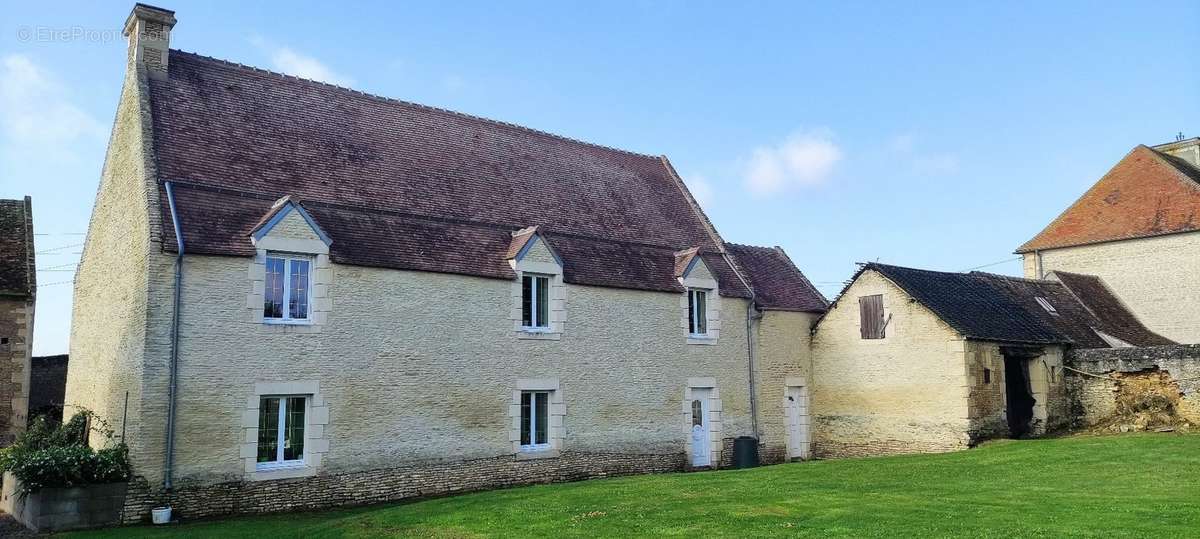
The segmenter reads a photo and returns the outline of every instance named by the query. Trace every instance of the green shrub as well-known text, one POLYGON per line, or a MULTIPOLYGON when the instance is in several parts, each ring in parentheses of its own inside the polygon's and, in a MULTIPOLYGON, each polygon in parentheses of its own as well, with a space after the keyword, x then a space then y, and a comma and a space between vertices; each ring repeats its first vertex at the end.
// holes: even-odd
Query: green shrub
POLYGON ((130 476, 127 447, 124 442, 112 443, 112 432, 103 421, 90 411, 84 410, 74 415, 67 423, 56 426, 41 418, 34 420, 10 447, 0 450, 0 472, 11 472, 21 481, 24 493, 36 492, 43 488, 64 487, 126 481, 130 476), (89 444, 89 434, 98 434, 104 437, 104 448, 95 451, 89 444))

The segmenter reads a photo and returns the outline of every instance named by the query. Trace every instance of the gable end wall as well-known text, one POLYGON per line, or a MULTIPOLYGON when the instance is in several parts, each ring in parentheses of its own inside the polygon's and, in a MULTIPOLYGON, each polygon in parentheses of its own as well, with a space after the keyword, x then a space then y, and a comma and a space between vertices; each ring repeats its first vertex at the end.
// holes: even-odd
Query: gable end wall
POLYGON ((874 271, 863 272, 821 321, 813 337, 812 400, 815 454, 821 458, 917 452, 938 452, 966 448, 970 444, 967 393, 966 340, 927 309, 911 299, 904 291, 874 271), (884 339, 860 339, 859 297, 882 293, 886 316, 891 315, 884 339))

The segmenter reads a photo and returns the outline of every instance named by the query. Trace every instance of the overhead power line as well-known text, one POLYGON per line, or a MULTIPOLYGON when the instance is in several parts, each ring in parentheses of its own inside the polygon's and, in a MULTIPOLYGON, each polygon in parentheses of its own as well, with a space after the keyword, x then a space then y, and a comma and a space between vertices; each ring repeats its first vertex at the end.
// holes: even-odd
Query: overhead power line
POLYGON ((1014 257, 1016 258, 1011 258, 978 266, 962 270, 962 272, 967 272, 981 269, 999 265, 1015 261, 1021 260, 1023 257, 1014 257))

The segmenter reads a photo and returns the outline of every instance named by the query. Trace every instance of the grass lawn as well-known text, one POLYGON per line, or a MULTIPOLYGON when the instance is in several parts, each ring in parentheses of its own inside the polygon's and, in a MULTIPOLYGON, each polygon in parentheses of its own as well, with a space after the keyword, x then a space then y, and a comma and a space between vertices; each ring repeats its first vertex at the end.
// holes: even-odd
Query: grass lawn
POLYGON ((70 537, 239 537, 259 539, 305 537, 481 537, 504 536, 636 537, 646 536, 735 537, 774 536, 845 537, 899 536, 1056 537, 1067 536, 1200 537, 1200 435, 1142 434, 1024 441, 1001 441, 959 453, 799 463, 743 470, 628 477, 469 494, 414 503, 321 512, 209 521, 162 528, 134 527, 75 534, 70 537))

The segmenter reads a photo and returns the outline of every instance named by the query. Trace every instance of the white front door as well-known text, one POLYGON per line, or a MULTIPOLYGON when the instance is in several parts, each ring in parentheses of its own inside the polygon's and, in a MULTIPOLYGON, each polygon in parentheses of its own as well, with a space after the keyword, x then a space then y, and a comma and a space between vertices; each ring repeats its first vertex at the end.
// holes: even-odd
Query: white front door
POLYGON ((691 458, 693 466, 702 467, 711 465, 711 451, 709 437, 709 389, 694 388, 690 391, 692 400, 690 404, 691 416, 691 458))
POLYGON ((808 459, 811 445, 807 389, 803 386, 789 386, 786 388, 785 409, 787 421, 787 454, 789 459, 808 459))

